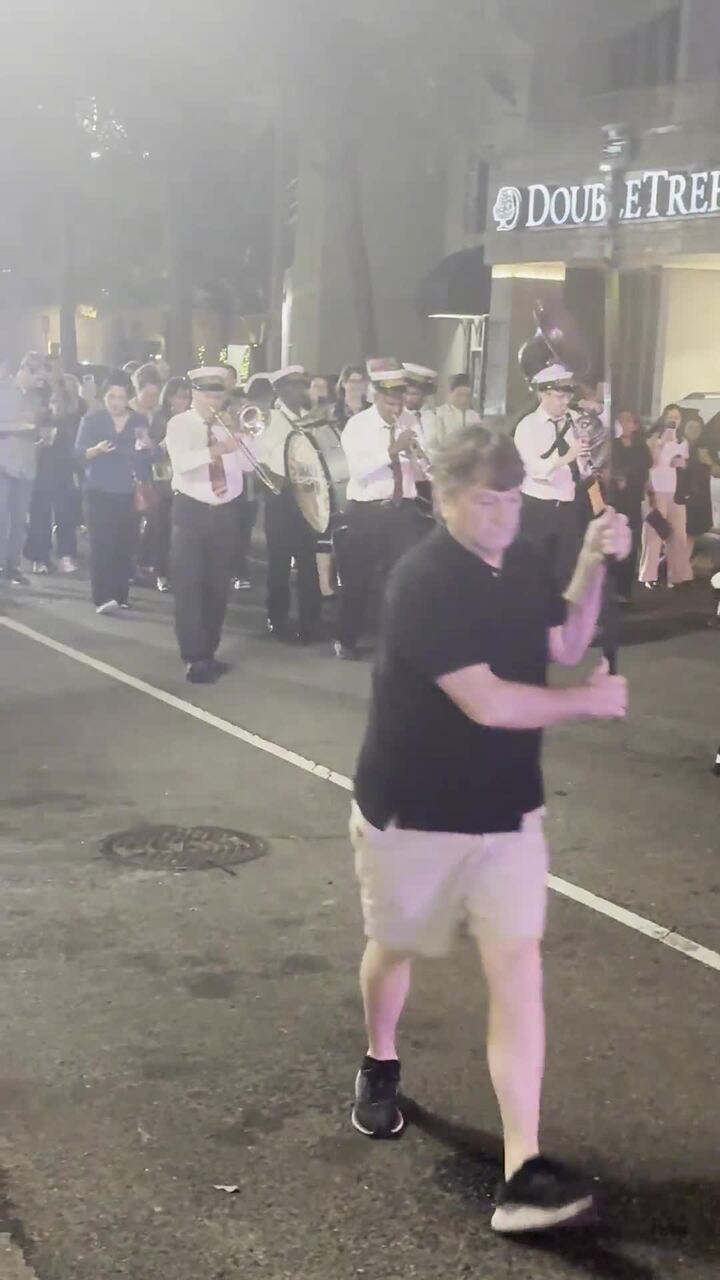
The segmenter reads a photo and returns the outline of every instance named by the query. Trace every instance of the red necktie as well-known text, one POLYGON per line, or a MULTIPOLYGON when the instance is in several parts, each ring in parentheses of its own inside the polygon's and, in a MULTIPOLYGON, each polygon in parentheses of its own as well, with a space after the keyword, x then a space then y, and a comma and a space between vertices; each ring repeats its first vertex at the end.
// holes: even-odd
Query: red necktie
MULTIPOLYGON (((393 480, 393 485, 392 504, 396 506, 402 505, 403 497, 403 475, 401 461, 398 455, 390 453, 390 462, 393 480)), ((390 447, 393 448, 395 444, 396 434, 396 423, 390 427, 390 447)))
MULTIPOLYGON (((227 479, 223 460, 220 456, 211 458, 209 466, 210 480, 213 492, 217 496, 224 496, 227 492, 227 479)), ((212 448, 215 442, 211 423, 207 424, 208 440, 208 448, 212 448)))

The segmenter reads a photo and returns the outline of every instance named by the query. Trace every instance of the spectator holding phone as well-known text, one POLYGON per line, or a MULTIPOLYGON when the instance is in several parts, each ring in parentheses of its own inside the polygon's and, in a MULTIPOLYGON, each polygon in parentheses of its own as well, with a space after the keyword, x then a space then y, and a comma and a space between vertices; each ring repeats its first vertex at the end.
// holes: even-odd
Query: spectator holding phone
POLYGON ((664 543, 666 550, 669 588, 679 585, 693 580, 687 534, 687 518, 685 505, 675 500, 679 473, 688 467, 689 447, 683 436, 683 413, 678 405, 668 405, 657 427, 648 440, 653 462, 649 478, 648 498, 651 509, 662 517, 669 529, 666 535, 661 533, 646 519, 643 526, 642 547, 639 578, 649 591, 657 587, 661 551, 664 543))
POLYGON ((129 402, 133 389, 130 380, 124 372, 110 373, 103 387, 103 408, 86 415, 80 425, 75 447, 77 458, 85 468, 87 513, 90 547, 92 597, 98 614, 103 614, 129 607, 128 597, 137 528, 137 516, 135 508, 135 484, 138 454, 135 443, 147 434, 147 420, 131 408, 129 402))

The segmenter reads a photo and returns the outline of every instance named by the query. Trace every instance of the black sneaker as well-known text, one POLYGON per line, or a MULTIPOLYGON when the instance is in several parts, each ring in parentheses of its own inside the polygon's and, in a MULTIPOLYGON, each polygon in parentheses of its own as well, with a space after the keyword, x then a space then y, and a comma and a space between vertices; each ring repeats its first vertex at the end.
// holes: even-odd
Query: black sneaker
POLYGON ((209 661, 197 661, 187 665, 186 672, 186 678, 188 682, 195 684, 214 684, 217 678, 217 672, 209 661))
POLYGON ((356 1099, 351 1118, 354 1128, 363 1135, 374 1138, 388 1138, 398 1136, 404 1128, 404 1118, 398 1106, 398 1096, 400 1081, 400 1063, 396 1060, 380 1062, 366 1056, 356 1078, 355 1091, 356 1099))
POLYGON ((18 567, 8 566, 6 576, 11 585, 16 586, 21 586, 25 587, 30 586, 30 581, 22 572, 18 567))
POLYGON ((492 1230, 504 1234, 519 1234, 529 1232, 538 1232, 572 1224, 592 1214, 595 1202, 592 1186, 588 1180, 573 1173, 557 1163, 540 1156, 526 1162, 500 1189, 497 1206, 491 1222, 492 1230))

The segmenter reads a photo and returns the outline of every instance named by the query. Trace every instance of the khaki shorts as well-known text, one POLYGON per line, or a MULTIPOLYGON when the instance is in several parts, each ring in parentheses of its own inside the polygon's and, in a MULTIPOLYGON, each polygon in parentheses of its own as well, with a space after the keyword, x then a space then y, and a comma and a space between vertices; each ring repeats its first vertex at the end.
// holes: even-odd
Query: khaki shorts
POLYGON ((353 801, 349 833, 355 853, 356 874, 360 883, 366 937, 395 950, 428 956, 442 956, 448 953, 458 926, 467 919, 470 932, 479 940, 540 940, 544 933, 547 898, 548 853, 543 829, 544 809, 526 815, 518 832, 483 835, 425 832, 390 827, 383 831, 369 824, 353 801))

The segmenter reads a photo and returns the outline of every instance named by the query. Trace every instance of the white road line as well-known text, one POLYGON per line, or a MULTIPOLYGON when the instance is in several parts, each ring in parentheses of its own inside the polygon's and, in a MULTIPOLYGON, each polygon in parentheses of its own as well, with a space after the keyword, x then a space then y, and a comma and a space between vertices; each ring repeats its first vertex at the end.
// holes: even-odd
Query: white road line
MULTIPOLYGON (((0 618, 1 625, 111 679, 123 684, 234 738, 346 791, 353 791, 352 779, 248 731, 189 702, 154 686, 121 670, 51 638, 13 619, 0 618)), ((550 875, 547 883, 555 892, 615 921, 716 971, 720 971, 720 954, 564 879, 550 875)))

